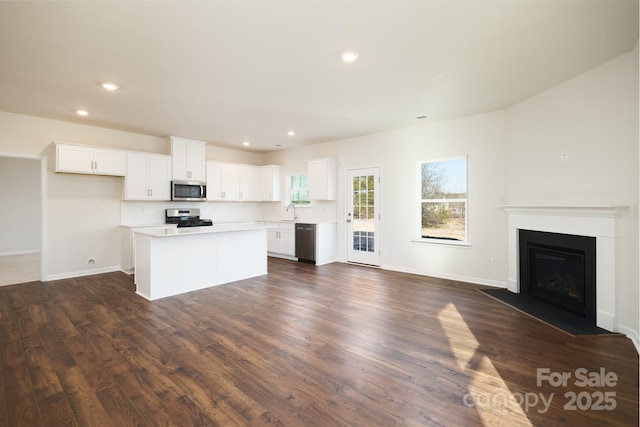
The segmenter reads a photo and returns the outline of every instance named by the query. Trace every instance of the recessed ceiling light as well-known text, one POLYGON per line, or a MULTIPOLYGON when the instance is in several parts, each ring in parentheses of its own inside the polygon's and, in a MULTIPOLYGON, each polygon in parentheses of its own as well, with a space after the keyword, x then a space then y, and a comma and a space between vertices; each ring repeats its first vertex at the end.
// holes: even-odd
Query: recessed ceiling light
POLYGON ((88 116, 89 114, 89 112, 87 110, 79 109, 80 110, 76 110, 76 114, 80 116, 88 116))
POLYGON ((343 52, 342 56, 342 60, 345 62, 352 62, 356 60, 358 58, 359 54, 357 51, 349 50, 351 51, 347 51, 343 52))
POLYGON ((116 91, 118 88, 119 90, 119 85, 116 84, 111 82, 105 82, 100 85, 106 90, 109 91, 116 91))
POLYGON ((295 131, 292 130, 287 132, 288 136, 293 136, 295 135, 295 131))
POLYGON ((241 144, 244 146, 249 146, 250 144, 250 142, 246 141, 245 141, 241 144))

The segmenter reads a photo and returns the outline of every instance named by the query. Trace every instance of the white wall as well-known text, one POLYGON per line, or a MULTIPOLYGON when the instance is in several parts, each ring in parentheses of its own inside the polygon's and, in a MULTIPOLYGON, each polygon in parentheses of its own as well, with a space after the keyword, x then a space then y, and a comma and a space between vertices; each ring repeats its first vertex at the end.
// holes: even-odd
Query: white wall
POLYGON ((619 329, 638 342, 638 216, 638 77, 636 52, 631 52, 503 111, 267 154, 264 162, 282 164, 286 172, 303 171, 306 160, 326 156, 336 157, 339 165, 339 197, 335 203, 338 226, 339 257, 345 258, 344 172, 346 168, 377 165, 382 167, 382 265, 388 268, 481 283, 504 285, 506 278, 506 218, 497 205, 509 204, 604 205, 628 206, 619 221, 618 264, 619 293, 617 297, 619 329), (416 216, 416 161, 465 155, 469 155, 469 248, 414 243, 416 216), (568 152, 569 162, 560 162, 561 152, 568 152), (498 266, 490 266, 490 257, 497 257, 498 266))
MULTIPOLYGON (((47 276, 51 279, 120 269, 120 239, 121 207, 123 190, 124 177, 117 177, 54 173, 51 160, 47 177, 47 256, 47 276), (89 258, 95 258, 93 266, 86 263, 89 258)), ((52 141, 60 141, 157 153, 169 154, 171 148, 163 138, 10 113, 0 112, 0 153, 10 153, 20 155, 46 155, 51 158, 52 151, 50 145, 52 141)), ((206 147, 206 160, 232 161, 251 164, 261 164, 262 158, 260 154, 215 147, 206 147)), ((164 219, 164 207, 151 203, 149 207, 152 216, 164 219)), ((221 204, 215 208, 220 217, 233 216, 234 209, 221 204)))
POLYGON ((338 162, 338 198, 336 202, 322 203, 301 212, 308 217, 327 216, 326 210, 334 208, 338 226, 338 257, 345 260, 348 241, 345 232, 345 169, 380 165, 382 182, 381 199, 381 233, 382 265, 387 268, 467 281, 505 286, 506 274, 506 229, 504 212, 496 207, 501 203, 504 192, 504 167, 503 112, 485 114, 305 147, 266 154, 265 162, 283 165, 284 174, 305 171, 307 160, 327 156, 335 157, 338 162), (469 247, 418 243, 412 242, 418 234, 416 213, 418 200, 417 178, 419 161, 455 157, 468 155, 468 207, 469 247), (490 265, 491 256, 497 258, 498 266, 490 265), (323 212, 312 212, 322 208, 323 212))
MULTIPOLYGON (((506 222, 504 213, 496 205, 537 203, 550 204, 622 205, 628 207, 620 222, 619 263, 617 271, 620 282, 618 300, 620 329, 637 339, 640 322, 638 318, 638 205, 639 185, 637 49, 560 85, 502 111, 261 155, 207 146, 207 159, 257 164, 282 164, 284 174, 305 171, 307 160, 327 156, 337 157, 339 170, 338 201, 318 203, 299 213, 302 219, 335 218, 338 223, 338 257, 346 258, 344 190, 345 168, 380 166, 382 179, 382 265, 388 268, 481 283, 504 285, 506 280, 506 222), (469 248, 411 242, 416 235, 417 161, 469 155, 469 248), (562 151, 568 152, 569 162, 558 161, 562 151), (498 260, 496 267, 489 264, 491 256, 498 260)), ((119 264, 119 246, 115 234, 121 221, 121 203, 122 178, 78 176, 48 172, 49 274, 57 275, 112 268, 119 264), (96 265, 87 267, 87 256, 96 256, 96 265)), ((40 155, 51 141, 57 140, 161 153, 169 153, 161 138, 0 112, 0 152, 34 155, 40 155)), ((256 208, 219 204, 204 204, 211 217, 229 219, 259 212, 268 217, 285 217, 284 203, 269 203, 256 208)), ((161 206, 150 204, 148 208, 161 210, 161 206)))
POLYGON ((12 157, 0 157, 0 255, 33 252, 41 252, 41 238, 42 232, 40 183, 41 163, 39 159, 35 159, 12 157))
POLYGON ((511 107, 506 110, 506 181, 505 201, 510 204, 591 205, 627 206, 620 219, 618 248, 619 264, 617 269, 619 293, 616 297, 618 303, 620 330, 637 338, 638 284, 637 266, 638 204, 638 172, 637 71, 634 65, 636 57, 632 51, 584 74, 511 107), (569 160, 563 163, 559 158, 562 151, 568 152, 569 160))

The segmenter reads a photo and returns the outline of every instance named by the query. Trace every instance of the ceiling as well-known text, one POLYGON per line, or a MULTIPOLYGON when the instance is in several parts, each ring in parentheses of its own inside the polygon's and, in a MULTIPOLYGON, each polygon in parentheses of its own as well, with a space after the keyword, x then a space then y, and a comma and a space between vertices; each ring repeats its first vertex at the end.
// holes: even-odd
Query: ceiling
POLYGON ((160 136, 171 135, 206 141, 211 144, 264 152, 356 136, 502 109, 633 49, 638 38, 638 1, 516 0, 325 1, 223 0, 219 1, 124 1, 0 2, 0 110, 160 136), (341 53, 349 48, 360 52, 354 63, 341 62, 341 53), (116 82, 121 89, 109 93, 99 86, 104 81, 116 82), (74 111, 83 108, 91 114, 79 118, 74 111))

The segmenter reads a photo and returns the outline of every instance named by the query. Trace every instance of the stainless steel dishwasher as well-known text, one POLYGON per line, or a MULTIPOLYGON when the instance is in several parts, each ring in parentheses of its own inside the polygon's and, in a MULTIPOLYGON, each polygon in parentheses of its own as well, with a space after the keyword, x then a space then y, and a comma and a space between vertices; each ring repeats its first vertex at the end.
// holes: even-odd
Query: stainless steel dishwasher
POLYGON ((315 263, 316 259, 315 246, 316 248, 316 225, 314 224, 296 223, 295 228, 295 255, 299 261, 306 262, 315 263))

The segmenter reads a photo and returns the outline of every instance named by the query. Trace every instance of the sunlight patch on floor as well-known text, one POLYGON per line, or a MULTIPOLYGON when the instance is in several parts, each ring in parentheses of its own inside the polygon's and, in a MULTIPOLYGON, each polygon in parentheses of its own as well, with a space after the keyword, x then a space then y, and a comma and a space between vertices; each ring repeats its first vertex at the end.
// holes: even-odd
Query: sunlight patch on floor
POLYGON ((490 359, 478 351, 480 345, 462 317, 454 305, 450 302, 440 312, 438 317, 450 347, 461 373, 465 374, 470 380, 466 386, 466 391, 460 397, 461 402, 471 410, 475 409, 482 420, 485 426, 511 425, 526 426, 532 425, 523 409, 518 402, 519 394, 511 392, 493 365, 490 359))

